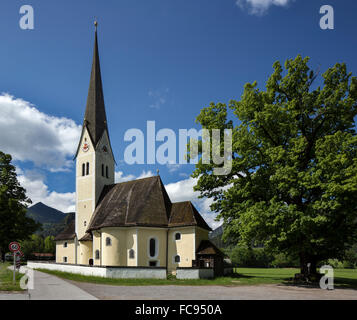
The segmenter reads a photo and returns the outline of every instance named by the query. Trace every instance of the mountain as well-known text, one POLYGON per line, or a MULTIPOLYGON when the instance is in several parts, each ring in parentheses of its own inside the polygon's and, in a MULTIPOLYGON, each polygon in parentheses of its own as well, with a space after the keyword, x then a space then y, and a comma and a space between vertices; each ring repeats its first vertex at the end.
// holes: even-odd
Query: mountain
POLYGON ((65 217, 65 215, 63 212, 53 208, 46 205, 41 202, 40 202, 28 208, 27 215, 32 218, 36 221, 42 223, 58 223, 62 221, 65 217))
POLYGON ((209 238, 212 243, 213 243, 218 247, 222 249, 225 249, 236 245, 236 242, 233 240, 232 242, 231 240, 223 241, 222 236, 223 238, 224 228, 225 228, 223 224, 222 225, 209 233, 209 238))
POLYGON ((74 220, 75 216, 74 212, 67 213, 63 213, 63 212, 48 206, 40 202, 32 206, 27 210, 27 215, 36 221, 42 224, 42 230, 37 231, 36 234, 40 235, 44 237, 51 236, 55 236, 59 233, 64 230, 67 225, 74 220))

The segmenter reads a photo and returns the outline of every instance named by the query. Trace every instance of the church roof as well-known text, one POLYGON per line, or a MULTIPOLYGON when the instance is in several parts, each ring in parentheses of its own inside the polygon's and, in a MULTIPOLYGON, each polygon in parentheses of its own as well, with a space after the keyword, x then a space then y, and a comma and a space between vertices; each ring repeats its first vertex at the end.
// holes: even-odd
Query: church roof
POLYGON ((75 231, 75 221, 73 220, 64 230, 55 237, 55 241, 68 240, 73 240, 75 237, 76 236, 75 231))
POLYGON ((88 228, 87 232, 104 227, 135 226, 167 226, 169 218, 169 214, 171 209, 171 202, 168 196, 161 180, 159 176, 152 177, 105 186, 100 197, 98 204, 94 212, 88 228))
POLYGON ((87 232, 99 229, 105 227, 123 227, 136 226, 159 227, 199 226, 205 229, 211 230, 204 220, 190 202, 177 203, 171 203, 164 186, 159 176, 152 177, 141 179, 105 186, 92 217, 87 232))
POLYGON ((212 241, 206 240, 202 240, 196 252, 197 254, 202 255, 217 255, 224 256, 226 255, 211 242, 212 241))
POLYGON ((174 203, 172 205, 171 213, 169 221, 169 227, 176 227, 190 225, 195 225, 207 230, 211 230, 211 229, 190 201, 174 203))
POLYGON ((92 241, 93 239, 92 235, 89 233, 85 233, 85 235, 80 239, 78 240, 81 241, 92 241))
MULTIPOLYGON (((87 100, 82 130, 82 134, 80 140, 81 141, 85 129, 86 127, 95 149, 106 129, 109 138, 109 133, 107 125, 107 121, 105 107, 103 89, 101 74, 99 54, 98 46, 97 33, 97 23, 95 23, 96 27, 95 32, 95 38, 94 45, 92 66, 87 100)), ((76 157, 80 148, 79 144, 75 156, 76 157)))
POLYGON ((98 45, 97 36, 97 29, 95 32, 95 37, 93 57, 92 67, 88 94, 83 126, 86 126, 89 132, 95 146, 96 146, 103 134, 105 129, 107 129, 107 123, 104 100, 100 65, 98 45))

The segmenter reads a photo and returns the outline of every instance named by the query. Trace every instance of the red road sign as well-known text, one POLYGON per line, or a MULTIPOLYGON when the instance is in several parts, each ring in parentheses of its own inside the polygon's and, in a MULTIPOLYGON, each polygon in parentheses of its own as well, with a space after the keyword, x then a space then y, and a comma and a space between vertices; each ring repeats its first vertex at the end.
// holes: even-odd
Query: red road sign
POLYGON ((19 243, 17 242, 12 242, 9 244, 9 248, 11 252, 16 252, 20 251, 21 247, 19 243))

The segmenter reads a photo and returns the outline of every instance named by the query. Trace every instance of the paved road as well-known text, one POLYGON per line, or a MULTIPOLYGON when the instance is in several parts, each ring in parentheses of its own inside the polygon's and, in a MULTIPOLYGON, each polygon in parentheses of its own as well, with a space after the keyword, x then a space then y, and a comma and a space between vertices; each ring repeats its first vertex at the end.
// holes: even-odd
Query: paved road
POLYGON ((35 285, 34 290, 29 290, 28 293, 18 293, 14 294, 0 293, 0 300, 93 300, 97 299, 116 300, 202 300, 210 299, 215 300, 313 300, 317 299, 322 300, 357 300, 357 290, 345 289, 338 289, 330 291, 323 290, 316 288, 307 288, 279 285, 239 286, 234 287, 230 286, 116 286, 86 283, 64 280, 51 275, 35 271, 35 285))
MULTIPOLYGON (((69 282, 54 276, 40 272, 34 270, 34 289, 23 293, 10 294, 6 293, 0 293, 0 300, 97 300, 97 298, 85 291, 81 289, 77 286, 69 282)), ((20 272, 25 270, 23 268, 20 272)))
POLYGON ((208 299, 217 300, 337 300, 341 299, 346 300, 357 300, 357 290, 343 289, 330 290, 330 291, 312 288, 307 288, 279 285, 239 286, 234 287, 222 286, 117 286, 83 283, 71 281, 71 282, 99 299, 116 300, 176 300, 204 300, 208 299))

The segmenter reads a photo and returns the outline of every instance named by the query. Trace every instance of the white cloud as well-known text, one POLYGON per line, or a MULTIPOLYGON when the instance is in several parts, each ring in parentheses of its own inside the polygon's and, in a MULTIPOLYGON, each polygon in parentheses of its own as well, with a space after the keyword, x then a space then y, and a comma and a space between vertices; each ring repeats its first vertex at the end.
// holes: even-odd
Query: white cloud
POLYGON ((141 175, 138 176, 137 179, 141 179, 150 177, 154 176, 154 174, 151 170, 147 171, 144 170, 141 174, 141 175))
POLYGON ((181 166, 180 164, 171 163, 167 163, 169 164, 166 164, 166 166, 171 174, 172 173, 173 173, 179 170, 181 166))
POLYGON ((126 176, 125 177, 123 171, 117 171, 119 172, 115 172, 115 183, 119 183, 128 181, 136 179, 134 175, 130 175, 130 174, 126 176))
POLYGON ((238 6, 243 9, 248 9, 251 14, 257 15, 261 15, 267 12, 268 9, 272 6, 277 6, 284 7, 294 1, 295 0, 237 0, 236 2, 237 6, 238 6))
POLYGON ((21 99, 17 99, 8 94, 0 94, 0 150, 7 153, 11 154, 14 160, 27 161, 31 161, 37 166, 45 167, 52 172, 67 171, 73 164, 72 160, 79 138, 81 130, 81 126, 77 125, 72 119, 50 116, 40 111, 29 102, 21 99))
POLYGON ((66 213, 75 211, 75 193, 58 193, 54 191, 50 192, 47 185, 44 182, 44 178, 42 175, 32 171, 24 171, 18 168, 17 170, 18 178, 19 183, 20 181, 21 186, 25 188, 27 196, 31 199, 34 204, 41 202, 49 206, 66 213))
POLYGON ((136 179, 140 179, 150 177, 154 175, 152 171, 145 171, 145 170, 137 177, 132 174, 124 175, 124 172, 122 171, 115 172, 115 183, 119 183, 129 181, 136 179))

